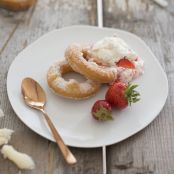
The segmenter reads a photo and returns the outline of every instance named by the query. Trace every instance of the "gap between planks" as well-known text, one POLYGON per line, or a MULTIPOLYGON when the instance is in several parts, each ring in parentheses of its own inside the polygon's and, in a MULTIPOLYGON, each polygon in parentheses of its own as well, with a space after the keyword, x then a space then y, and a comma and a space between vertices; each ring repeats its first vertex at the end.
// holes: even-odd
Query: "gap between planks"
MULTIPOLYGON (((101 28, 103 27, 103 0, 97 0, 97 13, 98 27, 101 28)), ((107 174, 107 169, 106 154, 106 146, 102 146, 102 156, 103 170, 103 174, 107 174)))

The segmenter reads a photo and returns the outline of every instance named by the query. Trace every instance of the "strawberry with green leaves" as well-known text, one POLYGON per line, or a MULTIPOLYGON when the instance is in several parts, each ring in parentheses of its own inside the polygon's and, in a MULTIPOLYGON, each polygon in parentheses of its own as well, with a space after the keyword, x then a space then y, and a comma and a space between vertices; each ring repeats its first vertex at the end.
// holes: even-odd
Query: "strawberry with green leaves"
POLYGON ((99 100, 95 102, 92 108, 91 112, 93 117, 97 120, 105 121, 108 120, 112 120, 112 109, 110 104, 105 100, 99 100))
POLYGON ((131 103, 135 103, 140 100, 140 94, 135 90, 138 86, 139 85, 127 84, 122 82, 116 81, 110 86, 105 96, 106 101, 107 101, 113 106, 114 106, 119 109, 123 109, 127 107, 127 106, 133 104, 131 103))

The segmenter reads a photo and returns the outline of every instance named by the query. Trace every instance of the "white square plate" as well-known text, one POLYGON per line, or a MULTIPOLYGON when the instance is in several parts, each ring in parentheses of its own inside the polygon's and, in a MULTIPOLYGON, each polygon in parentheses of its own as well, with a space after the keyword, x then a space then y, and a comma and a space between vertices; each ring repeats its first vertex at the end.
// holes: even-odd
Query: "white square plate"
POLYGON ((113 144, 125 139, 146 127, 159 114, 165 103, 168 93, 168 83, 166 75, 154 55, 145 43, 137 36, 128 32, 116 29, 100 28, 89 26, 73 26, 49 32, 23 50, 14 60, 9 69, 7 80, 7 92, 12 106, 17 115, 27 126, 40 135, 50 140, 54 141, 52 136, 45 125, 42 118, 41 113, 29 108, 24 104, 21 92, 21 82, 24 77, 31 77, 39 82, 46 92, 48 103, 47 101, 46 109, 67 145, 78 147, 100 147, 100 146, 113 144), (92 43, 107 36, 111 36, 115 33, 127 42, 138 54, 145 62, 145 73, 134 82, 139 85, 138 90, 141 94, 141 101, 122 111, 113 110, 114 121, 101 122, 94 120, 91 116, 90 110, 95 101, 99 99, 104 99, 105 92, 107 88, 102 86, 101 90, 94 97, 84 100, 77 101, 63 98, 57 96, 51 92, 47 85, 46 77, 47 71, 49 68, 55 61, 64 59, 64 52, 67 46, 73 42, 84 43, 92 43))

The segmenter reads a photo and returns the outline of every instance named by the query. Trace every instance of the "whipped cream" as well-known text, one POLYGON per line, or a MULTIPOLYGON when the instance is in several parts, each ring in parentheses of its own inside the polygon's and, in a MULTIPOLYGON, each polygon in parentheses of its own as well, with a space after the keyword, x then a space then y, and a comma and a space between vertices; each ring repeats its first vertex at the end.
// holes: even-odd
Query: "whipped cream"
POLYGON ((107 64, 108 65, 115 65, 115 62, 117 62, 121 59, 125 57, 130 60, 132 61, 137 59, 138 56, 137 55, 125 42, 125 41, 118 37, 114 37, 116 36, 112 37, 106 37, 103 39, 95 43, 92 48, 90 52, 91 56, 96 58, 100 61, 107 64))
POLYGON ((130 69, 121 67, 117 67, 118 75, 119 80, 125 83, 131 82, 134 79, 138 77, 144 73, 144 61, 140 58, 138 58, 137 61, 133 61, 134 63, 135 69, 130 69))

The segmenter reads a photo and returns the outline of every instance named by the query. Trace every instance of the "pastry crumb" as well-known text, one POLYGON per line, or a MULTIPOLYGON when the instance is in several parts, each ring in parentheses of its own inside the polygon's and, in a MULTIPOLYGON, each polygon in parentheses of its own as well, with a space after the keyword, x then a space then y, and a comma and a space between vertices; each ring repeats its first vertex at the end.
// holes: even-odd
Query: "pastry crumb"
POLYGON ((13 146, 9 145, 4 145, 1 150, 1 154, 2 153, 4 158, 6 159, 7 158, 16 164, 18 168, 23 169, 33 169, 35 168, 35 164, 32 158, 28 155, 24 153, 19 152, 15 149, 14 148, 13 146))
POLYGON ((12 133, 15 132, 13 130, 5 128, 1 129, 0 130, 0 146, 4 144, 6 144, 10 141, 12 133))

